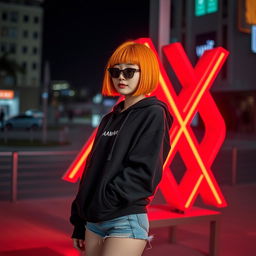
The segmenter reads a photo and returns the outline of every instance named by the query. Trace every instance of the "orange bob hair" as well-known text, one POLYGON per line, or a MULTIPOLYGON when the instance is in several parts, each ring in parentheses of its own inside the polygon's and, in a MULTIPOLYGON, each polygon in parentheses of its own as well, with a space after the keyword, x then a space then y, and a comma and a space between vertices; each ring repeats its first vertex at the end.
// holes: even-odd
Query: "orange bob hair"
POLYGON ((155 55, 151 49, 146 46, 142 44, 136 43, 132 41, 127 41, 119 46, 114 52, 111 57, 110 57, 105 69, 102 90, 102 95, 109 96, 119 96, 120 94, 116 91, 112 82, 112 79, 108 71, 108 68, 112 67, 117 64, 124 63, 137 64, 141 70, 139 83, 136 89, 131 96, 136 96, 149 94, 156 89, 159 81, 159 67, 157 59, 155 55))

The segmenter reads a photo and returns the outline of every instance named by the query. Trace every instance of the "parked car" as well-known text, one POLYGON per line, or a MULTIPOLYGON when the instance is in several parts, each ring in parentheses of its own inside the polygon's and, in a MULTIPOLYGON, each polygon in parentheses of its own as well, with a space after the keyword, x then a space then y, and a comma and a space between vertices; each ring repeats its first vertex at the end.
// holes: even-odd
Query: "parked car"
POLYGON ((42 118, 37 118, 32 116, 32 115, 21 114, 16 116, 15 116, 5 121, 5 128, 10 129, 14 129, 18 128, 23 129, 37 129, 42 127, 42 118))
POLYGON ((37 118, 43 118, 44 117, 44 113, 42 111, 35 109, 29 109, 25 111, 26 116, 27 115, 30 115, 37 118))

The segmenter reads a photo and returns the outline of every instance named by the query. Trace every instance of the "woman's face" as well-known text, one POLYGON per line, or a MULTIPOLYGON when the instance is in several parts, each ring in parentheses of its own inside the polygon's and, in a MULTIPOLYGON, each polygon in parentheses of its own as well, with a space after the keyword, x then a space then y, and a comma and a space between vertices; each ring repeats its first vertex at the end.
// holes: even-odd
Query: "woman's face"
MULTIPOLYGON (((117 78, 114 78, 112 75, 112 81, 115 88, 117 92, 123 95, 129 95, 133 93, 136 89, 138 85, 140 77, 140 73, 139 66, 135 64, 121 63, 123 64, 117 64, 112 67, 121 70, 127 69, 125 75, 122 71, 117 78), (129 76, 132 76, 130 79, 129 76)), ((114 70, 116 74, 117 73, 118 75, 118 70, 114 70)))

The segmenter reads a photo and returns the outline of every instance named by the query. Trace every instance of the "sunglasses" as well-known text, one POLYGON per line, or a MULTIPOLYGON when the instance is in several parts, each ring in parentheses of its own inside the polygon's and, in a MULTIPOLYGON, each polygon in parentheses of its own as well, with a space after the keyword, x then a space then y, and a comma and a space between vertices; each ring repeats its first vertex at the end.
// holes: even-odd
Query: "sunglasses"
POLYGON ((109 73, 112 78, 119 78, 120 74, 122 73, 125 79, 129 79, 133 78, 133 77, 135 73, 135 72, 139 72, 140 70, 141 69, 129 68, 122 69, 116 68, 108 68, 109 73))

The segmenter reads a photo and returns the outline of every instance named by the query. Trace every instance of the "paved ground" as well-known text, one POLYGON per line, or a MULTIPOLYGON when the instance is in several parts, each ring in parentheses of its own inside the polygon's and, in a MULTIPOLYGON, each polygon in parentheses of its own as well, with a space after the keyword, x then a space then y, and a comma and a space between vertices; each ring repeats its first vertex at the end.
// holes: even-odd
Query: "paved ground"
MULTIPOLYGON (((0 256, 74 256, 79 254, 76 250, 72 248, 72 243, 69 237, 72 228, 68 221, 70 204, 72 198, 61 198, 38 200, 20 201, 16 203, 4 202, 0 202, 0 223, 1 228, 0 239, 0 256)), ((229 206, 225 209, 221 209, 222 214, 222 218, 220 238, 220 256, 252 256, 256 255, 255 243, 256 239, 256 208, 255 204, 256 184, 242 185, 233 187, 227 186, 222 187, 223 192, 228 202, 229 206)), ((151 229, 151 234, 155 235, 152 245, 152 249, 145 250, 144 255, 147 256, 170 255, 181 256, 197 256, 204 255, 208 248, 208 235, 209 229, 208 222, 199 226, 195 224, 181 226, 178 230, 177 235, 178 244, 172 244, 168 243, 168 230, 165 228, 151 229)))

